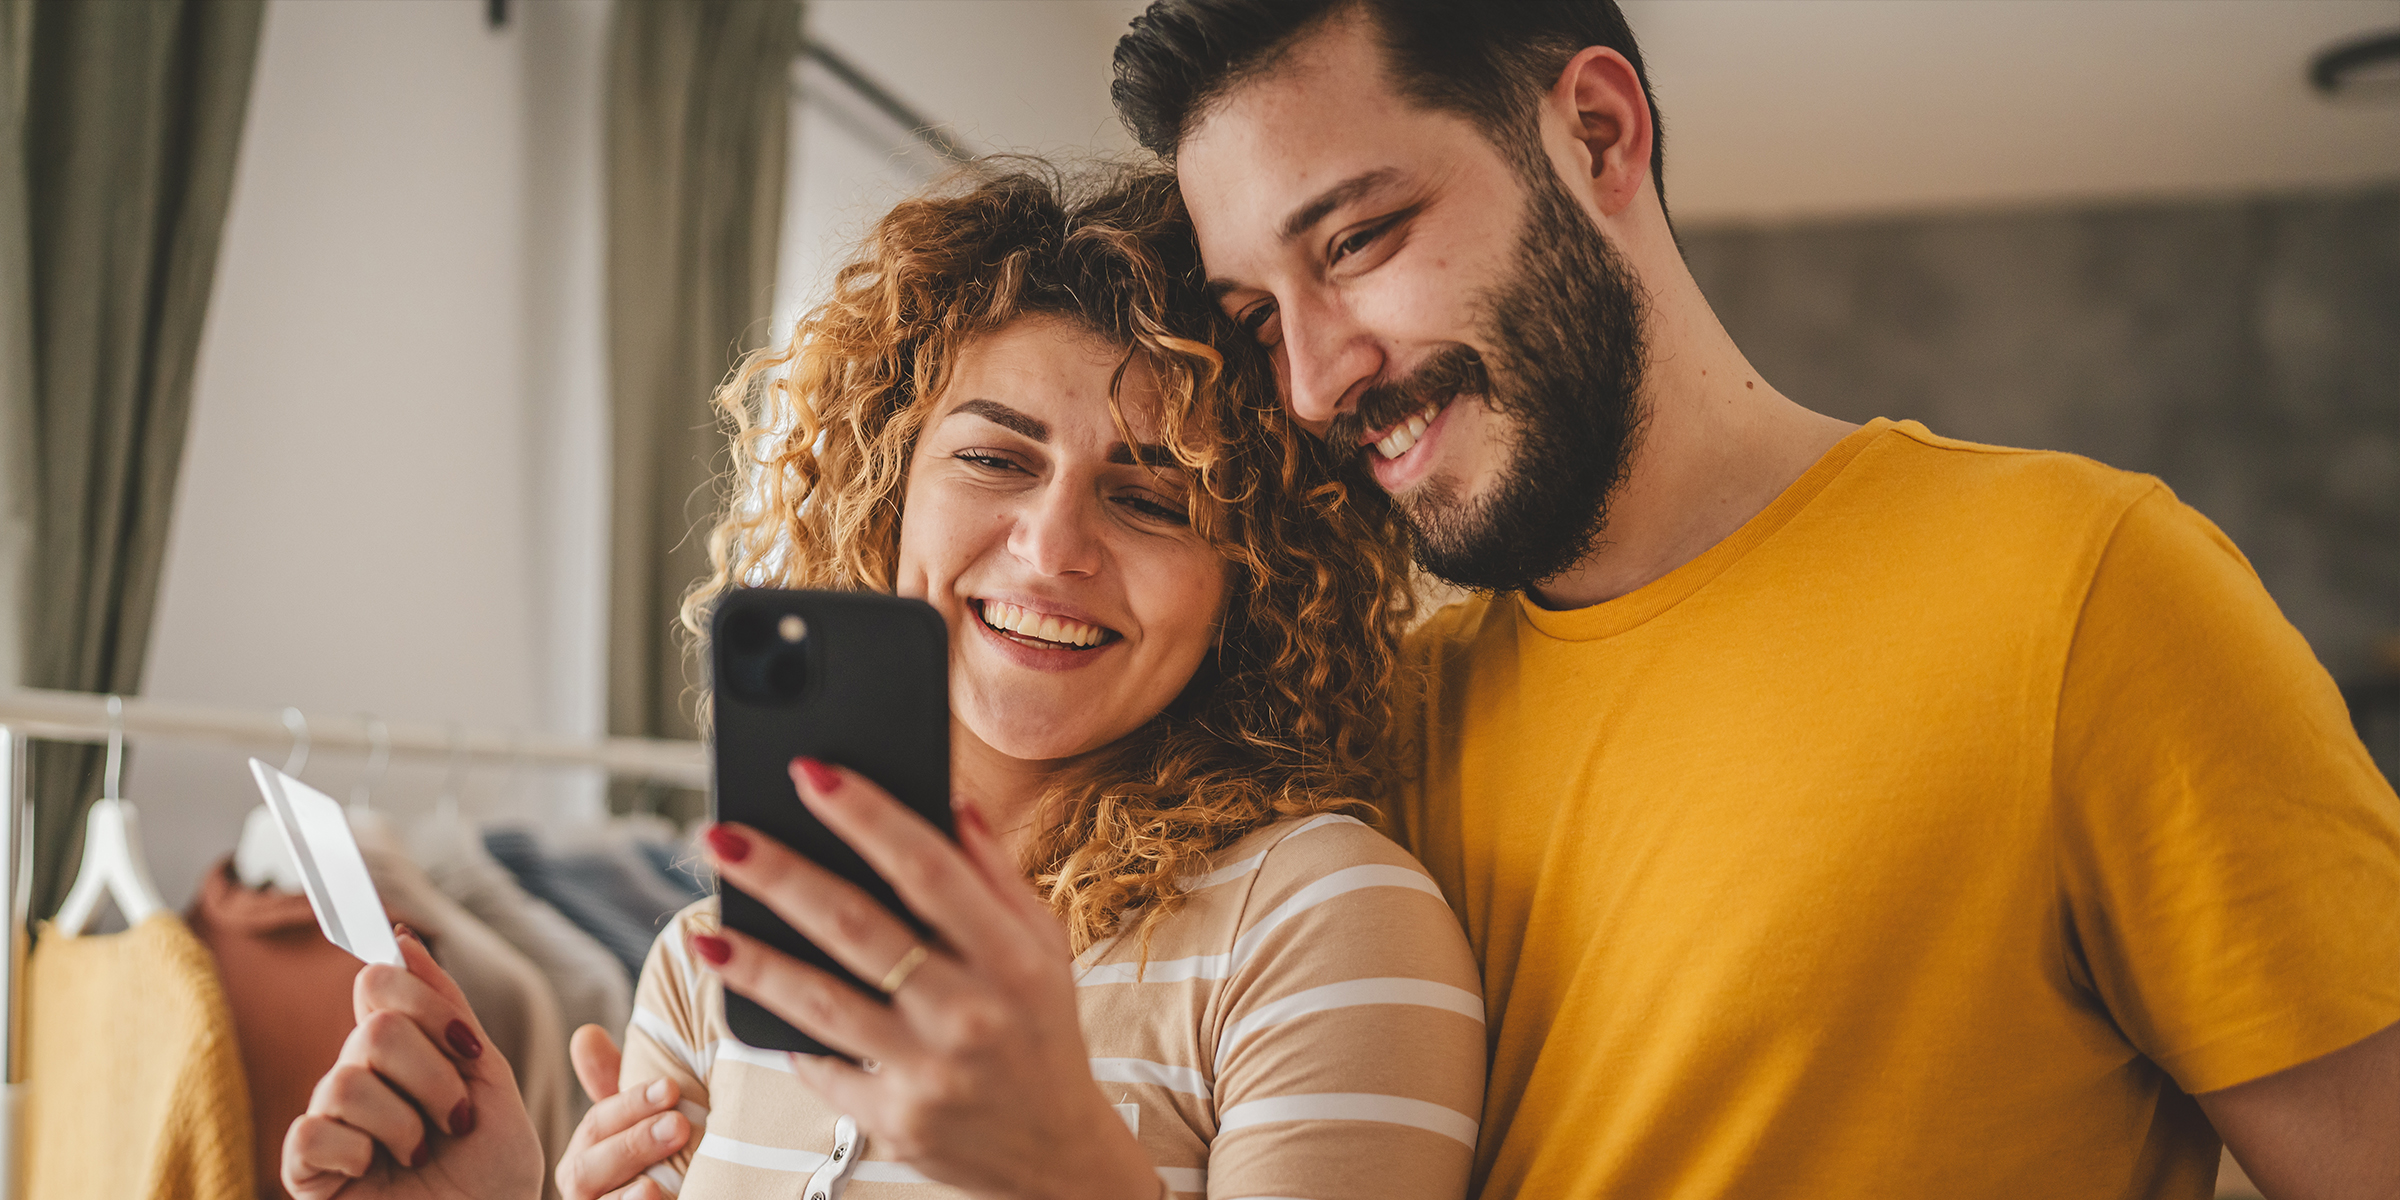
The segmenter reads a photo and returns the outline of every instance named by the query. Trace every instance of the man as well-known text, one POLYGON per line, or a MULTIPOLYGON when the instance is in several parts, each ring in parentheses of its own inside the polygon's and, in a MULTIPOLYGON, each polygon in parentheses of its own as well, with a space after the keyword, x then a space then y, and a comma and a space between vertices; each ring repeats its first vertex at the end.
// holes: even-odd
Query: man
POLYGON ((1118 45, 1116 103, 1139 140, 1174 162, 1225 311, 1271 349, 1290 409, 1315 432, 1357 453, 1409 516, 1426 570, 1484 594, 1433 619, 1412 646, 1424 678, 1407 711, 1412 777, 1391 824, 1442 882, 1481 956, 1494 1059, 1476 1177, 1493 1196, 2199 1197, 2210 1194, 2220 1133, 2270 1197, 2400 1196, 2400 804, 2356 740, 2334 688, 2231 544, 2157 482, 2071 457, 1954 443, 1909 422, 1853 427, 1802 409, 1757 376, 1715 319, 1680 258, 1666 214, 1658 120, 1635 43, 1613 3, 1165 0, 1118 45))

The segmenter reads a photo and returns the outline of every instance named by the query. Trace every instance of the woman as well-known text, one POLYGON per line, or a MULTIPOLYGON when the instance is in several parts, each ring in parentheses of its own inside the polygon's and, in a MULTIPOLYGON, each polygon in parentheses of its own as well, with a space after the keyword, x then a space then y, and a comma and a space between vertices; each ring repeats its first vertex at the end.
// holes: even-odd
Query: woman
MULTIPOLYGON (((1484 1044, 1477 980, 1458 924, 1415 862, 1354 818, 1372 792, 1397 628, 1407 610, 1401 539, 1378 493, 1348 486, 1312 440, 1287 427, 1260 365, 1210 301, 1169 177, 1135 176, 1084 199, 1018 172, 895 208, 786 348, 748 363, 720 398, 739 423, 737 491, 711 543, 716 572, 685 608, 690 629, 712 596, 741 585, 873 588, 926 599, 949 623, 958 840, 950 843, 865 780, 826 763, 794 763, 797 797, 869 859, 938 934, 926 942, 852 889, 751 830, 719 825, 706 838, 716 867, 888 997, 876 999, 716 925, 711 902, 682 913, 645 965, 618 1098, 595 1108, 557 1174, 570 1195, 803 1196, 1294 1196, 1455 1197, 1464 1193, 1479 1108, 1484 1044), (727 986, 871 1066, 755 1051, 730 1038, 721 1014, 727 986)), ((286 1142, 283 1180, 295 1195, 533 1196, 541 1164, 504 1063, 481 1047, 470 1012, 411 938, 408 970, 372 966, 359 976, 359 1030, 286 1142)))

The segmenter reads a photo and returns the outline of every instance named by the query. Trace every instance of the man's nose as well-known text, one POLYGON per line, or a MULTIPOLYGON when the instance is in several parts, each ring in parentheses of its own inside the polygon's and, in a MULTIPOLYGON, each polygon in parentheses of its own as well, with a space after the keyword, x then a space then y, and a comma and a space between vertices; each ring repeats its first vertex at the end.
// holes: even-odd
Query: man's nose
POLYGON ((1321 434, 1326 424, 1355 404, 1356 395, 1378 370, 1382 359, 1373 340, 1342 305, 1317 297, 1301 296, 1279 313, 1281 325, 1279 376, 1287 404, 1297 421, 1321 434))
POLYGON ((1097 573, 1102 557, 1097 496, 1055 479, 1032 496, 1018 513, 1009 541, 1010 552, 1043 576, 1088 575, 1097 573))

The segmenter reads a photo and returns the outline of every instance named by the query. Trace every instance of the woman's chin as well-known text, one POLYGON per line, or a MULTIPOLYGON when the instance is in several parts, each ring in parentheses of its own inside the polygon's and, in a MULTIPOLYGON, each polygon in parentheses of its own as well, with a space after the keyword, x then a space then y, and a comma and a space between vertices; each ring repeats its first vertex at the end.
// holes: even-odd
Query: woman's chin
POLYGON ((1101 728, 1088 723, 1093 713, 1087 709, 1071 713, 1047 714, 1017 710, 998 720, 978 720, 974 714, 961 712, 960 718, 967 731, 992 750, 1005 757, 1028 762, 1051 762, 1074 758, 1104 748, 1132 732, 1139 725, 1126 726, 1119 720, 1101 728))

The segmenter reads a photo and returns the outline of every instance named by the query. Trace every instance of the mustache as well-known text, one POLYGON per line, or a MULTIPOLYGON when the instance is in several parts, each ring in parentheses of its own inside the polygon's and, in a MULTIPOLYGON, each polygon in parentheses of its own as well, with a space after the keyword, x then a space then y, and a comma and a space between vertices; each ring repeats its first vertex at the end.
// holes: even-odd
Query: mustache
POLYGON ((1370 432, 1384 430, 1429 407, 1436 407, 1461 394, 1490 395, 1490 377, 1479 353, 1464 345, 1454 344, 1441 349, 1408 375, 1369 385, 1350 412, 1336 415, 1327 427, 1326 442, 1347 452, 1359 450, 1370 432))

